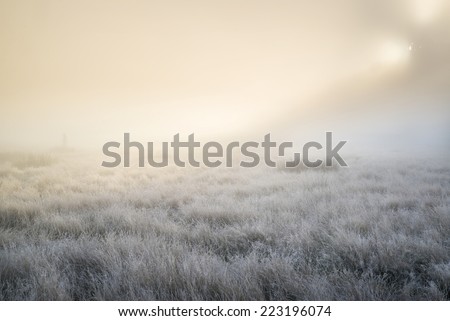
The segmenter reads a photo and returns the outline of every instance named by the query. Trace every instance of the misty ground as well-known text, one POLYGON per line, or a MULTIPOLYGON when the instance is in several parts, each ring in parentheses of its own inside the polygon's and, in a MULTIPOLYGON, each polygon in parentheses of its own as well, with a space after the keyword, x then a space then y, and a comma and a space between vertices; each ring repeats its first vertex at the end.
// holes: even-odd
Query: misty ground
POLYGON ((421 158, 389 156, 372 159, 355 157, 348 160, 349 168, 290 169, 276 168, 235 169, 129 168, 103 169, 97 161, 72 153, 51 153, 42 155, 2 154, 0 160, 0 299, 5 300, 420 300, 450 300, 450 165, 447 158, 421 158))

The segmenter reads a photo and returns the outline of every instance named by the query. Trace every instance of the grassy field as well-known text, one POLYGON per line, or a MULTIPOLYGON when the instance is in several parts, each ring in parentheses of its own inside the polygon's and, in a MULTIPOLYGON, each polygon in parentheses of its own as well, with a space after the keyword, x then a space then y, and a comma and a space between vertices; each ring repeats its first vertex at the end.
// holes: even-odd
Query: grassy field
POLYGON ((377 159, 351 158, 348 168, 291 169, 275 168, 234 169, 131 168, 104 169, 98 162, 75 153, 41 155, 0 154, 0 300, 423 300, 450 300, 450 164, 448 159, 423 159, 384 157, 377 159))

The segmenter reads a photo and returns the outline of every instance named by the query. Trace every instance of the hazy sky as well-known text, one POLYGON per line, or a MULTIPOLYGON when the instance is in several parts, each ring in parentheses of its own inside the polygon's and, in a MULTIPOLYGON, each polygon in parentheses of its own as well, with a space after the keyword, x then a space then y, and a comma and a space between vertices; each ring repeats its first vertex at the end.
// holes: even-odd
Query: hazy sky
POLYGON ((411 0, 389 1, 324 0, 312 1, 286 0, 170 1, 52 0, 38 1, 0 0, 0 144, 1 148, 58 145, 64 132, 73 146, 100 147, 107 140, 119 139, 125 130, 139 139, 154 140, 171 138, 174 133, 194 133, 210 138, 239 137, 253 133, 281 131, 288 135, 301 135, 303 129, 311 131, 336 130, 350 140, 402 137, 417 139, 425 132, 444 141, 449 142, 449 97, 447 93, 450 83, 450 6, 447 0, 411 0))

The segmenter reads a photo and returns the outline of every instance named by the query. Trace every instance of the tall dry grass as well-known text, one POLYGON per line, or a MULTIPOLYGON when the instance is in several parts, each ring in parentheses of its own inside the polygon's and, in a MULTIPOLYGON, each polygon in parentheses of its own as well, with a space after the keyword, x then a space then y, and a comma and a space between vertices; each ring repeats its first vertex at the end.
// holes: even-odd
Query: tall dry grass
POLYGON ((350 168, 289 170, 260 168, 252 169, 204 169, 154 168, 104 169, 91 159, 71 154, 24 157, 15 155, 2 155, 0 162, 0 299, 5 300, 424 300, 448 300, 450 296, 450 167, 447 161, 435 159, 423 160, 387 158, 373 160, 353 159, 350 168))

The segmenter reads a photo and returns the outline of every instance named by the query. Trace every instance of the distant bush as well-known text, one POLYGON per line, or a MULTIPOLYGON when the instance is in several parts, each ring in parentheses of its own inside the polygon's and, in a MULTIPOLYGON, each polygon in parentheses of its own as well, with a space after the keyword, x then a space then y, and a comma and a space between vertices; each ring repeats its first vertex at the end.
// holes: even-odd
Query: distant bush
POLYGON ((11 163, 15 167, 19 169, 45 167, 50 166, 56 162, 56 158, 52 155, 37 153, 0 153, 0 163, 11 163))

